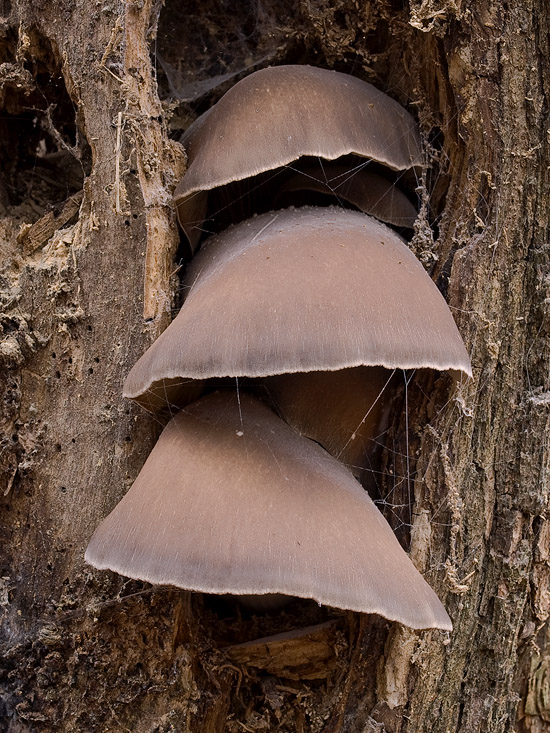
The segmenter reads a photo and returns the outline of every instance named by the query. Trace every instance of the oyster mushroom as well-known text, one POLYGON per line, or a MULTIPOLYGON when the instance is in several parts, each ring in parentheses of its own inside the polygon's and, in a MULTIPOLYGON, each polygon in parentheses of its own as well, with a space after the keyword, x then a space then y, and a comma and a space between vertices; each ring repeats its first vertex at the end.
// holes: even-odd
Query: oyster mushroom
POLYGON ((415 629, 435 628, 452 629, 451 621, 438 598, 414 566, 371 499, 344 466, 315 443, 299 435, 266 406, 249 395, 218 391, 188 406, 170 421, 128 493, 96 530, 86 551, 85 560, 98 569, 110 569, 128 577, 209 593, 242 595, 282 594, 314 599, 321 604, 383 616, 415 629))
POLYGON ((333 371, 358 366, 381 366, 389 369, 432 368, 440 370, 457 370, 471 375, 470 360, 450 311, 441 293, 401 238, 377 220, 360 213, 332 207, 323 208, 306 207, 269 213, 241 223, 210 239, 193 260, 183 281, 188 295, 177 317, 133 367, 124 385, 124 394, 151 410, 170 404, 184 405, 196 396, 196 381, 224 377, 263 377, 296 372, 333 371))
POLYGON ((179 221, 188 239, 192 252, 196 250, 201 233, 200 227, 205 216, 207 191, 287 165, 306 155, 332 160, 351 153, 374 160, 394 170, 404 170, 421 163, 421 143, 416 123, 410 114, 397 102, 370 84, 348 74, 304 65, 282 65, 259 70, 239 81, 213 106, 194 122, 182 139, 188 154, 188 167, 174 194, 179 221))

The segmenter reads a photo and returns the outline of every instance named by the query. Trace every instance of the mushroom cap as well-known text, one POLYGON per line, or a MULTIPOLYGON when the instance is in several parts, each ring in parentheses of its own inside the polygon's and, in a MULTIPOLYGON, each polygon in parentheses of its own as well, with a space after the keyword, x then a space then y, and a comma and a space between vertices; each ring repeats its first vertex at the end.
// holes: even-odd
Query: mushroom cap
POLYGON ((286 180, 279 189, 279 198, 303 191, 311 191, 332 196, 350 203, 363 212, 371 215, 385 223, 400 227, 413 228, 418 212, 405 194, 392 183, 383 177, 364 168, 355 170, 341 164, 326 163, 304 167, 286 180))
POLYGON ((388 394, 394 395, 395 374, 381 367, 359 367, 337 371, 285 374, 266 378, 263 384, 276 410, 284 421, 303 435, 319 443, 333 456, 344 463, 355 476, 362 476, 364 470, 372 468, 373 458, 380 445, 380 435, 385 429, 389 411, 388 394))
POLYGON ((212 107, 194 122, 182 139, 188 154, 188 167, 174 194, 179 220, 190 241, 191 248, 195 250, 200 234, 191 223, 196 217, 196 205, 192 199, 198 193, 289 164, 303 156, 317 156, 330 160, 352 153, 375 160, 395 170, 402 170, 421 163, 421 143, 416 123, 410 114, 397 102, 367 82, 344 73, 303 65, 284 65, 259 70, 239 81, 212 107))
POLYGON ((208 240, 189 266, 184 282, 189 294, 176 318, 133 367, 124 385, 124 395, 154 407, 160 403, 167 382, 218 377, 262 377, 285 373, 336 370, 362 365, 404 369, 426 367, 440 370, 453 369, 471 374, 469 358, 445 299, 402 239, 389 228, 365 214, 332 207, 322 208, 305 207, 270 213, 245 221, 208 240))
POLYGON ((84 558, 98 569, 110 569, 128 577, 209 593, 256 594, 279 593, 313 599, 323 604, 368 613, 376 613, 416 629, 431 628, 451 629, 451 621, 436 595, 413 565, 374 503, 345 467, 315 443, 299 435, 263 404, 247 394, 216 392, 190 405, 169 422, 131 489, 94 533, 84 558))

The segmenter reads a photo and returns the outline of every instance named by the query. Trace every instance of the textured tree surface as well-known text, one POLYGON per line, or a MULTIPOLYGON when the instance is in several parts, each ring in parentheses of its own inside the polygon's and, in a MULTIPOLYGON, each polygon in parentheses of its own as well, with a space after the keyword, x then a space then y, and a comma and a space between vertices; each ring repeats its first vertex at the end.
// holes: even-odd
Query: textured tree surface
POLYGON ((549 307, 549 18, 547 2, 483 0, 411 0, 409 6, 390 1, 320 0, 242 4, 222 0, 154 2, 1 0, 0 249, 1 407, 0 728, 10 731, 193 731, 403 732, 544 731, 550 726, 549 613, 550 594, 548 509, 549 307), (277 613, 252 616, 229 603, 168 588, 156 588, 86 567, 82 555, 94 528, 130 487, 161 426, 120 396, 123 379, 140 354, 164 328, 178 302, 178 238, 170 195, 186 164, 177 133, 243 74, 271 63, 311 63, 356 74, 391 94, 420 120, 429 163, 418 185, 422 209, 412 246, 446 296, 472 357, 475 377, 452 391, 449 377, 417 374, 409 387, 405 412, 403 395, 396 397, 394 424, 384 452, 380 487, 391 520, 393 505, 407 504, 396 526, 415 563, 442 598, 454 622, 454 631, 414 633, 383 620, 297 602, 277 613), (293 632, 261 643, 258 638, 293 632))

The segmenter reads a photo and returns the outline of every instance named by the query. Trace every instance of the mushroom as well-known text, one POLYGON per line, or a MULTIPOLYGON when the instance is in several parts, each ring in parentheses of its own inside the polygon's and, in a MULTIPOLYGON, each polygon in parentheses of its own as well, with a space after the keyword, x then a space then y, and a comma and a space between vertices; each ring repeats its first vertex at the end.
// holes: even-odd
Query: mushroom
POLYGON ((388 423, 390 401, 386 395, 394 393, 397 380, 395 372, 379 367, 358 367, 335 371, 286 374, 266 378, 263 382, 267 394, 278 414, 301 434, 318 442, 333 456, 344 463, 357 478, 362 479, 366 471, 368 478, 376 462, 376 455, 383 440, 382 436, 388 423))
POLYGON ((316 165, 308 165, 298 170, 281 185, 278 192, 277 203, 283 202, 297 204, 296 195, 306 192, 313 192, 348 202, 363 212, 371 215, 383 222, 399 227, 412 229, 418 212, 403 192, 387 179, 364 168, 351 169, 341 164, 320 163, 316 165))
POLYGON ((458 370, 471 375, 470 361, 445 299, 402 239, 386 226, 362 213, 331 207, 323 208, 305 207, 266 214, 239 224, 210 239, 193 260, 183 281, 188 295, 177 317, 133 367, 124 385, 124 394, 152 410, 164 406, 167 402, 184 404, 192 398, 185 391, 196 388, 192 381, 223 377, 262 377, 294 372, 333 371, 356 366, 382 366, 388 369, 428 368, 458 370))
POLYGON ((437 628, 451 630, 451 621, 438 598, 411 562, 376 506, 346 468, 317 444, 297 434, 261 402, 245 393, 215 392, 186 407, 169 422, 131 489, 95 532, 86 551, 85 560, 98 569, 110 569, 127 577, 209 593, 258 595, 276 593, 314 599, 321 604, 383 616, 416 629, 437 628))
POLYGON ((207 191, 284 166, 304 156, 312 156, 332 160, 351 153, 374 160, 394 170, 402 170, 421 164, 421 145, 416 123, 409 113, 397 102, 365 81, 343 73, 304 65, 284 65, 259 70, 241 80, 191 125, 182 139, 188 154, 188 169, 176 189, 174 197, 180 223, 188 239, 192 252, 196 250, 201 233, 200 228, 206 207, 207 191))

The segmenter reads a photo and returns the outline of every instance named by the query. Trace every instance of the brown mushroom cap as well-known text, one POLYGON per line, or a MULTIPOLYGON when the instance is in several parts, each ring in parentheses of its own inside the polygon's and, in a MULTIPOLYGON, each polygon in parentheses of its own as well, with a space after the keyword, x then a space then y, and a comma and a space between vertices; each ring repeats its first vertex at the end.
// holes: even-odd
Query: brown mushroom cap
POLYGON ((332 207, 322 208, 305 207, 266 214, 241 223, 210 239, 190 264, 184 283, 189 293, 177 317, 133 367, 124 385, 124 395, 155 408, 165 391, 165 384, 228 376, 264 377, 283 373, 336 370, 359 365, 406 369, 413 368, 455 369, 472 374, 468 355, 444 298, 408 247, 393 231, 368 215, 332 207))
POLYGON ((266 378, 264 383, 267 393, 278 413, 285 422, 305 436, 318 442, 333 456, 344 463, 355 476, 361 477, 365 469, 371 469, 381 441, 380 433, 386 428, 388 415, 389 395, 393 394, 396 380, 394 373, 380 367, 360 367, 338 371, 285 374, 266 378))
POLYGON ((304 167, 286 180, 279 189, 279 198, 289 199, 288 194, 305 191, 312 191, 341 199, 350 203, 362 211, 373 216, 381 221, 398 227, 413 228, 418 212, 403 192, 391 182, 377 174, 365 169, 351 170, 348 166, 328 163, 304 167))
POLYGON ((245 394, 217 392, 197 401, 181 412, 168 424, 129 492, 95 531, 86 552, 86 561, 99 569, 110 569, 128 577, 210 593, 255 594, 279 593, 313 599, 326 605, 368 613, 376 613, 416 629, 431 628, 451 629, 451 622, 440 601, 411 562, 371 499, 342 464, 313 442, 300 436, 261 402, 245 394))
POLYGON ((304 65, 287 65, 262 69, 241 80, 191 126, 182 140, 187 150, 188 168, 174 195, 180 222, 190 241, 191 248, 195 250, 200 233, 191 223, 197 219, 196 209, 203 205, 193 201, 201 192, 289 164, 303 156, 317 156, 330 160, 352 153, 375 160, 395 170, 402 170, 421 163, 421 143, 415 120, 400 104, 365 81, 343 73, 304 65))

